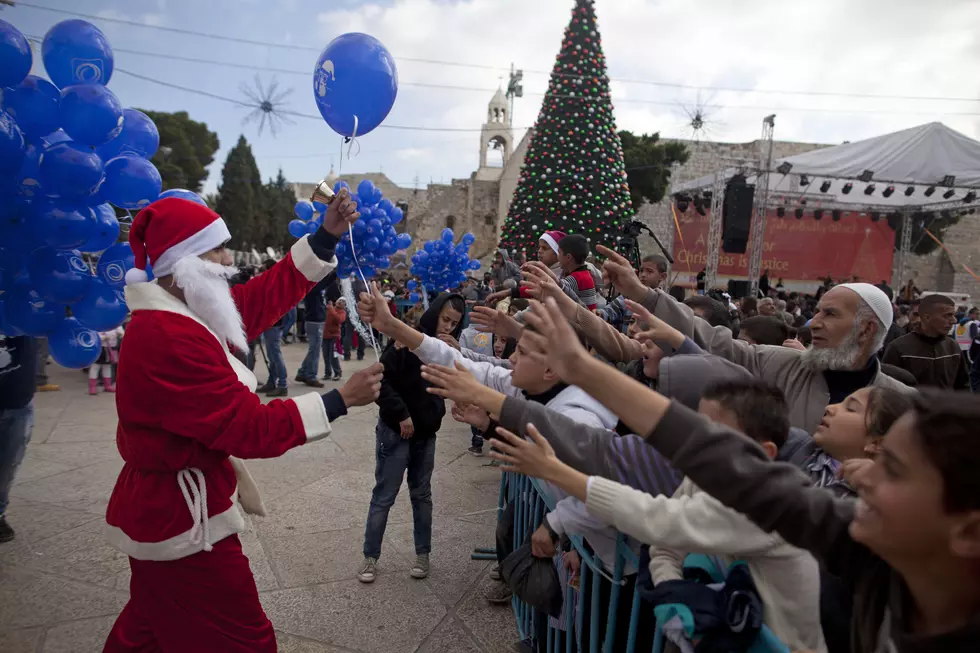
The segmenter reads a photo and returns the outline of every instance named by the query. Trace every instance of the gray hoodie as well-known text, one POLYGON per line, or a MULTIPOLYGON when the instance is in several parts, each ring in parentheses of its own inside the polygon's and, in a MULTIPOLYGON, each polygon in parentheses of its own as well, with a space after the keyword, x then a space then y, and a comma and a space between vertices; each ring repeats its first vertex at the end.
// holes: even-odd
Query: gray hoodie
POLYGON ((502 262, 499 266, 494 264, 491 271, 491 279, 493 279, 497 290, 500 290, 508 279, 512 279, 515 283, 519 285, 521 278, 521 269, 512 260, 507 250, 503 248, 498 248, 497 252, 502 256, 502 262))

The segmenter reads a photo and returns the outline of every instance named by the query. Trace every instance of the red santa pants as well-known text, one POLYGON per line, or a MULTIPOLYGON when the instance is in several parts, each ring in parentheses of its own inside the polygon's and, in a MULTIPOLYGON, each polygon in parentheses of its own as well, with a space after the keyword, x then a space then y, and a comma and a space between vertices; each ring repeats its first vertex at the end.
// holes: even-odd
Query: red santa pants
POLYGON ((202 552, 174 561, 146 561, 130 558, 131 572, 130 599, 115 623, 104 646, 104 653, 173 651, 183 653, 212 652, 276 652, 277 646, 274 630, 260 603, 255 582, 238 536, 234 535, 215 544, 211 552, 202 552))

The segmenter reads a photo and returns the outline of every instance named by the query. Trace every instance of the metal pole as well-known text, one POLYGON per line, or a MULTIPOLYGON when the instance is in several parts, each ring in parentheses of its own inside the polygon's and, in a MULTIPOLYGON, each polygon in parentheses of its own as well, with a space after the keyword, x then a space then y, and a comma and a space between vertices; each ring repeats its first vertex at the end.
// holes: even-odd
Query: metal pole
POLYGON ((761 265, 769 195, 769 182, 770 170, 772 162, 774 123, 775 114, 764 118, 763 125, 762 141, 760 145, 760 169, 756 185, 757 195, 761 190, 762 195, 761 202, 756 202, 756 210, 755 219, 752 223, 751 248, 748 275, 751 296, 757 296, 761 271, 761 265))
POLYGON ((909 211, 904 211, 902 218, 902 232, 899 250, 899 262, 897 268, 897 275, 893 282, 894 288, 899 288, 905 283, 905 273, 908 262, 911 249, 912 227, 912 213, 909 211))
POLYGON ((716 170, 712 188, 712 198, 709 219, 709 230, 706 244, 708 257, 705 273, 705 293, 715 287, 718 270, 722 231, 723 206, 725 187, 725 170, 716 170))

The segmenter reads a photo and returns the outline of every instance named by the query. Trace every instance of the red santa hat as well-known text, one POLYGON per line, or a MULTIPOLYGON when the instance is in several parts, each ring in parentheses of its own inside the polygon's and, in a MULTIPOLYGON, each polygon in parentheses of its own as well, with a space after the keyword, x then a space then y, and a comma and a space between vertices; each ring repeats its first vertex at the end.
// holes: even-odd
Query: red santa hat
POLYGON ((135 259, 135 267, 125 274, 126 284, 146 282, 148 278, 145 270, 147 257, 156 277, 172 275, 177 261, 188 256, 199 256, 227 242, 232 237, 226 225, 219 215, 207 207, 188 200, 176 198, 166 198, 153 203, 138 213, 131 226, 129 240, 135 259))
POLYGON ((559 253, 559 247, 558 243, 566 236, 566 232, 555 230, 543 232, 539 240, 547 243, 556 254, 559 253))

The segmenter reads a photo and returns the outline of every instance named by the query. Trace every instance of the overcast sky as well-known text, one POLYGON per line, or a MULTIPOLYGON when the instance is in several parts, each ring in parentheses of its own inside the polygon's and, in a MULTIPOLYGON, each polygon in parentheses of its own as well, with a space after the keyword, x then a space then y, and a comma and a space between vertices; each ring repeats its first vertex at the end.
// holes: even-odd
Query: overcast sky
MULTIPOLYGON (((396 58, 401 86, 387 125, 474 131, 412 131, 380 128, 359 139, 360 153, 343 161, 343 172, 382 171, 403 186, 468 176, 477 167, 480 128, 489 99, 512 63, 525 70, 525 97, 516 101, 514 122, 517 139, 534 123, 574 0, 395 0, 376 2, 341 0, 32 0, 0 14, 30 36, 42 36, 54 23, 72 16, 26 4, 137 22, 139 27, 96 20, 115 48, 117 70, 109 85, 126 105, 165 111, 184 110, 217 132, 222 143, 205 190, 212 192, 220 181, 220 163, 242 132, 252 144, 263 177, 271 177, 281 165, 289 180, 313 182, 339 164, 340 140, 320 119, 296 118, 275 136, 243 121, 249 111, 226 102, 130 77, 124 71, 233 99, 246 100, 241 85, 254 86, 254 77, 292 89, 285 106, 292 111, 316 115, 311 73, 320 49, 344 31, 365 31, 380 39, 396 58), (234 43, 148 28, 159 26, 296 46, 298 50, 234 43), (175 60, 170 55, 236 64, 239 68, 175 60), (432 89, 411 83, 466 87, 478 90, 432 89), (421 63, 416 58, 461 65, 421 63)), ((980 139, 980 99, 976 72, 980 66, 980 0, 942 0, 930 8, 919 0, 596 0, 598 24, 608 64, 618 128, 690 138, 687 113, 702 106, 708 118, 707 140, 742 142, 759 138, 763 116, 776 113, 776 139, 833 143, 856 140, 936 120, 980 139), (852 94, 893 96, 877 100, 852 94)))

